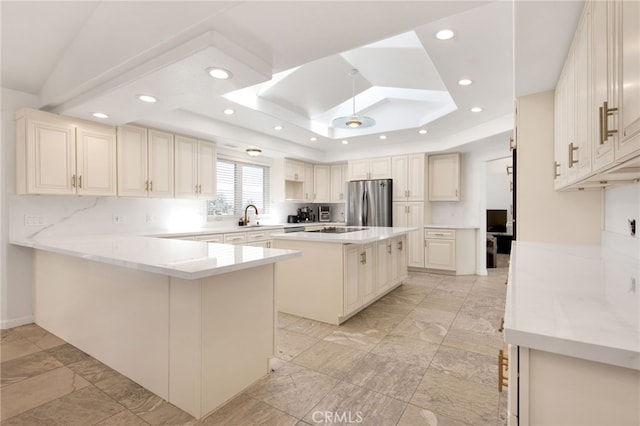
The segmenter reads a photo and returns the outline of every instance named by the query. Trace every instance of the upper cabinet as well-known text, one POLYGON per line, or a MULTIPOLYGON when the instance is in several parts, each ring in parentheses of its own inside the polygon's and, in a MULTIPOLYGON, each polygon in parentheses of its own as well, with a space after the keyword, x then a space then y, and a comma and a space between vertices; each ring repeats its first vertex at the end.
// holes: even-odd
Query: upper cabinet
POLYGON ((556 88, 555 103, 555 189, 579 189, 629 182, 640 178, 640 68, 640 3, 633 1, 608 0, 602 1, 592 0, 586 2, 567 58, 556 88))
POLYGON ((395 156, 391 158, 392 166, 393 192, 393 201, 423 201, 425 198, 425 163, 426 159, 425 154, 414 154, 403 156, 395 156))
POLYGON ((327 165, 313 165, 314 173, 314 202, 330 202, 331 194, 331 166, 327 165))
POLYGON ((173 134, 140 127, 127 125, 119 127, 117 131, 118 163, 118 196, 167 198, 174 197, 174 138, 173 134))
POLYGON ((16 151, 17 155, 16 176, 16 193, 21 194, 72 194, 98 196, 109 196, 116 195, 116 133, 114 128, 64 117, 36 110, 22 109, 16 112, 16 151))
POLYGON ((312 164, 290 159, 284 159, 274 159, 271 169, 271 200, 279 201, 313 202, 315 197, 314 178, 314 165, 312 164))
POLYGON ((330 186, 331 186, 330 191, 330 202, 335 203, 340 203, 345 202, 346 198, 346 184, 348 176, 347 164, 337 164, 330 166, 331 181, 330 186))
POLYGON ((461 197, 460 184, 460 153, 453 153, 449 154, 428 155, 428 197, 429 201, 460 201, 461 197))
POLYGON ((206 198, 213 199, 216 195, 216 155, 215 144, 211 142, 203 141, 183 136, 175 135, 175 196, 181 198, 206 198))
POLYGON ((348 165, 349 181, 358 180, 381 179, 385 179, 392 178, 391 165, 391 157, 379 157, 381 158, 376 158, 356 160, 349 160, 348 165))

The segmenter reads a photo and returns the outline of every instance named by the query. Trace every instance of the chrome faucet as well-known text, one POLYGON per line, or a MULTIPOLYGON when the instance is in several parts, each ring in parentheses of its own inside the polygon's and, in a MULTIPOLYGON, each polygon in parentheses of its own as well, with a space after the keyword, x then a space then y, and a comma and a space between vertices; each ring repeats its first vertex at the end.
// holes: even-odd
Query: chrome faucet
POLYGON ((251 206, 255 211, 256 216, 257 215, 259 214, 258 210, 256 206, 252 204, 248 204, 244 211, 244 223, 246 227, 249 223, 248 216, 248 210, 251 206))

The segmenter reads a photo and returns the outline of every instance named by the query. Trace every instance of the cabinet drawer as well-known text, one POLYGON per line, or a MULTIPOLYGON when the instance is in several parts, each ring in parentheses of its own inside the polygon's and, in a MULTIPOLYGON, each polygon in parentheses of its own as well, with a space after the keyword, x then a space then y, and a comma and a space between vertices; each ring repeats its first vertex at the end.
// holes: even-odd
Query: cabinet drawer
POLYGON ((246 243, 247 239, 247 237, 246 233, 232 233, 230 234, 224 234, 224 243, 229 244, 239 244, 246 243))
POLYGON ((425 239, 455 239, 456 234, 456 230, 446 229, 425 229, 425 239))
POLYGON ((193 238, 194 240, 199 241, 218 243, 223 243, 224 239, 223 234, 209 234, 207 235, 200 235, 193 238))
POLYGON ((270 237, 270 231, 268 230, 263 230, 259 231, 255 231, 247 232, 246 235, 246 241, 251 242, 268 240, 270 237))

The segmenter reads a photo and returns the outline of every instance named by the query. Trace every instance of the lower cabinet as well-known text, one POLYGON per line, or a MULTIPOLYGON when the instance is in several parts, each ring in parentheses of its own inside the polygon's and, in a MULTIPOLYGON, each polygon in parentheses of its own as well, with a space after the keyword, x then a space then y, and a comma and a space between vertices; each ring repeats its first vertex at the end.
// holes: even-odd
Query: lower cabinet
POLYGON ((475 274, 476 270, 476 229, 425 228, 425 238, 424 242, 425 252, 425 268, 430 269, 453 272, 457 275, 462 275, 475 274))
POLYGON ((369 301, 375 296, 374 262, 373 244, 366 244, 364 245, 350 245, 346 246, 344 251, 345 261, 344 294, 344 315, 348 315, 356 310, 369 301))
POLYGON ((636 370, 525 347, 509 345, 508 422, 509 426, 522 425, 577 425, 584 426, 609 425, 640 425, 640 371, 636 370))

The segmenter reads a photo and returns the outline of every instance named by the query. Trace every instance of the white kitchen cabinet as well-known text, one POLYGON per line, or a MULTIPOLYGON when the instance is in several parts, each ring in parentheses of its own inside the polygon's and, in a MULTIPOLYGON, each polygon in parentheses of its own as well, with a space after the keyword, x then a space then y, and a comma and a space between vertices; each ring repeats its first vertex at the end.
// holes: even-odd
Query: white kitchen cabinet
POLYGON ((305 174, 304 163, 289 159, 285 159, 285 165, 284 163, 285 171, 285 180, 298 181, 302 182, 305 178, 305 174))
POLYGON ((425 197, 424 191, 425 185, 425 154, 414 154, 403 156, 395 156, 391 158, 392 164, 393 194, 393 201, 424 201, 425 197))
POLYGON ((375 262, 376 286, 375 290, 376 294, 382 294, 400 282, 401 282, 407 269, 407 254, 406 239, 405 236, 376 242, 376 257, 375 262))
POLYGON ((391 157, 378 157, 380 158, 375 158, 355 160, 350 160, 348 164, 349 181, 357 180, 380 179, 387 179, 392 177, 391 166, 391 157))
POLYGON ((215 143, 203 141, 179 135, 175 135, 175 196, 178 198, 207 198, 212 199, 216 197, 216 158, 215 143))
POLYGON ((174 143, 172 134, 151 129, 127 125, 117 128, 118 166, 118 196, 124 196, 166 198, 174 197, 174 143))
POLYGON ((619 48, 620 56, 619 60, 620 74, 620 93, 619 132, 618 145, 616 151, 616 159, 622 159, 631 155, 636 155, 640 149, 640 28, 640 3, 636 1, 618 1, 614 3, 619 7, 618 35, 620 42, 619 48))
POLYGON ((314 165, 314 202, 331 202, 331 166, 327 165, 314 165))
POLYGON ((571 154, 575 159, 576 175, 578 179, 586 176, 590 174, 592 170, 592 146, 590 126, 590 112, 591 92, 589 52, 591 32, 591 3, 587 3, 586 7, 576 32, 575 49, 575 103, 576 123, 575 138, 573 147, 577 152, 571 154))
POLYGON ((303 187, 303 202, 314 202, 315 195, 314 178, 314 168, 313 164, 303 163, 304 174, 303 187))
POLYGON ((345 258, 344 307, 343 315, 348 315, 358 309, 364 304, 372 300, 376 294, 376 282, 374 274, 374 255, 373 244, 357 244, 345 246, 344 253, 345 258))
POLYGON ((75 120, 36 110, 23 109, 16 112, 16 151, 17 155, 16 174, 16 193, 21 194, 69 194, 103 196, 116 196, 116 134, 113 128, 79 120, 75 120))
POLYGON ((418 228, 410 233, 407 236, 408 267, 425 267, 424 263, 425 259, 424 254, 424 202, 393 202, 393 226, 402 227, 407 227, 418 228))
POLYGON ((346 164, 337 164, 335 165, 331 165, 330 170, 330 192, 331 190, 330 198, 330 202, 335 203, 341 203, 345 202, 346 198, 346 190, 347 174, 348 172, 346 164))
POLYGON ((425 256, 424 267, 428 269, 447 271, 455 273, 455 275, 464 275, 475 274, 476 266, 476 229, 472 228, 460 228, 456 229, 446 228, 425 228, 424 232, 425 236, 424 244, 425 248, 425 256))
POLYGON ((429 201, 460 201, 461 197, 460 184, 460 153, 445 154, 429 155, 428 160, 428 197, 429 201))

